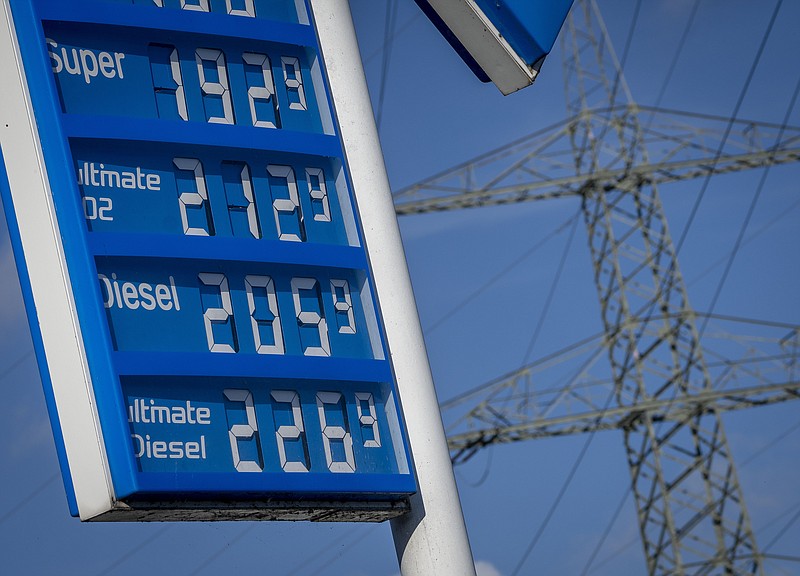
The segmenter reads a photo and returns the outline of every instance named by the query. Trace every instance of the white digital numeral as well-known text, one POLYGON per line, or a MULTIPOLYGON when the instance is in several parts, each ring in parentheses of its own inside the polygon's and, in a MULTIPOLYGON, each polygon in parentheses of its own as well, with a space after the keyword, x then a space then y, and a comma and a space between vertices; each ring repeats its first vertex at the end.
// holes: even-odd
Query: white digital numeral
POLYGON ((236 352, 233 346, 229 344, 219 343, 215 342, 213 331, 213 323, 224 324, 230 321, 231 333, 235 344, 235 330, 232 315, 233 314, 230 293, 227 279, 223 274, 215 273, 201 273, 197 275, 199 279, 205 286, 217 286, 219 289, 222 306, 221 308, 211 307, 204 311, 204 323, 209 351, 213 352, 230 353, 236 352))
POLYGON ((278 103, 275 93, 275 89, 270 60, 267 55, 254 53, 244 53, 242 56, 244 62, 249 65, 260 67, 264 85, 262 86, 248 86, 248 96, 253 126, 259 127, 276 128, 276 123, 271 120, 259 120, 256 108, 257 102, 269 103, 272 107, 274 116, 276 120, 279 118, 278 103))
POLYGON ((312 206, 318 203, 321 207, 321 213, 314 213, 314 220, 319 221, 330 222, 331 220, 329 201, 327 191, 324 174, 323 170, 318 168, 306 168, 305 172, 310 196, 312 200, 312 206))
POLYGON ((280 165, 267 165, 267 171, 271 177, 284 179, 286 182, 289 198, 277 198, 273 200, 274 215, 279 239, 287 241, 304 241, 304 227, 302 210, 300 204, 296 178, 293 170, 290 166, 280 165), (283 232, 281 225, 281 214, 290 215, 295 215, 298 224, 299 234, 291 232, 283 232))
POLYGON ((153 0, 154 4, 159 7, 163 8, 164 7, 163 0, 153 0))
POLYGON ((307 453, 302 414, 299 395, 296 392, 288 390, 275 390, 271 392, 272 398, 279 403, 286 403, 291 405, 292 419, 293 424, 280 426, 276 431, 276 437, 281 467, 286 472, 309 472, 306 462, 296 461, 287 461, 286 448, 285 444, 287 440, 295 440, 300 439, 303 444, 304 453, 307 453))
POLYGON ((282 56, 281 59, 285 85, 289 96, 290 104, 289 108, 293 110, 307 110, 307 107, 301 70, 299 59, 295 57, 282 56))
POLYGON ((342 394, 335 392, 318 392, 316 398, 319 420, 323 436, 323 443, 328 469, 332 472, 355 472, 355 459, 353 449, 352 437, 347 428, 346 408, 340 404, 342 394), (325 411, 325 405, 334 405, 341 408, 344 419, 345 426, 335 426, 328 424, 325 411), (341 442, 344 450, 345 461, 334 461, 331 445, 332 441, 341 442))
POLYGON ((232 0, 226 0, 227 13, 231 15, 235 15, 251 17, 255 17, 255 13, 254 0, 244 0, 244 9, 234 9, 232 6, 232 0))
POLYGON ((113 207, 113 203, 111 199, 102 197, 98 199, 87 195, 83 200, 84 213, 87 220, 94 220, 98 219, 104 221, 113 221, 113 216, 109 215, 113 207))
POLYGON ((208 202, 208 197, 203 168, 201 163, 198 159, 186 158, 174 158, 173 162, 178 170, 193 172, 196 190, 191 192, 182 192, 178 189, 180 213, 183 229, 185 235, 193 235, 206 236, 213 235, 213 226, 211 222, 208 206, 203 204, 208 202), (203 207, 208 230, 203 228, 191 227, 189 225, 187 208, 190 207, 203 207))
MULTIPOLYGON (((246 210, 249 231, 253 238, 259 239, 261 236, 251 177, 249 169, 247 164, 243 164, 239 175, 242 186, 242 193, 247 203, 246 210)), ((242 208, 237 205, 230 205, 230 198, 228 206, 229 210, 234 209, 240 210, 242 208)))
POLYGON ((267 276, 249 275, 244 278, 251 320, 252 331, 255 343, 256 352, 260 354, 283 354, 285 350, 275 288, 273 280, 267 276), (257 318, 254 289, 263 289, 266 297, 269 312, 272 316, 272 319, 257 318), (273 344, 262 343, 260 327, 265 325, 271 327, 273 344))
POLYGON ((200 0, 195 4, 191 3, 187 0, 181 0, 181 9, 195 11, 210 12, 209 0, 200 0))
POLYGON ((357 412, 359 418, 359 422, 362 427, 367 427, 371 428, 373 439, 364 441, 365 448, 381 447, 381 443, 379 429, 377 419, 377 414, 373 396, 371 393, 355 393, 357 412), (364 413, 363 403, 367 404, 368 413, 364 413))
POLYGON ((351 296, 349 287, 349 283, 345 280, 331 279, 331 292, 338 322, 340 317, 344 316, 348 321, 344 324, 339 323, 339 333, 348 334, 356 334, 356 329, 351 296))
POLYGON ((234 467, 239 472, 261 472, 263 469, 259 462, 252 460, 241 460, 238 443, 240 439, 247 440, 255 438, 258 443, 258 428, 252 394, 249 390, 239 389, 224 389, 224 394, 227 399, 232 402, 240 402, 244 403, 247 420, 247 424, 236 424, 231 426, 229 430, 229 438, 234 467))
POLYGON ((209 116, 207 111, 207 122, 212 123, 233 124, 234 120, 225 59, 224 53, 217 49, 197 48, 195 53, 200 85, 204 97, 220 97, 223 110, 223 116, 209 116), (217 81, 207 81, 203 62, 212 62, 216 65, 217 81))
POLYGON ((175 47, 170 54, 170 67, 172 78, 176 85, 175 92, 176 103, 179 115, 183 120, 188 121, 188 111, 180 66, 179 53, 175 47))
MULTIPOLYGON (((157 98, 156 103, 160 117, 171 117, 172 113, 163 109, 158 95, 168 94, 174 96, 178 116, 184 121, 188 121, 188 110, 186 101, 179 56, 177 48, 166 45, 152 44, 150 53, 151 63, 151 72, 153 79, 153 87, 157 98), (155 71, 167 62, 160 61, 166 50, 169 50, 168 62, 170 80, 174 85, 170 85, 161 70, 155 71), (159 61, 152 61, 155 56, 159 61)), ((156 4, 163 8, 163 4, 156 4)))
POLYGON ((292 278, 291 283, 294 305, 299 328, 302 332, 304 328, 315 328, 318 334, 319 346, 305 346, 302 353, 307 356, 330 356, 330 348, 327 325, 322 313, 323 308, 321 299, 319 297, 319 290, 317 280, 313 278, 292 278), (319 311, 313 310, 303 310, 300 293, 301 290, 312 291, 319 311))

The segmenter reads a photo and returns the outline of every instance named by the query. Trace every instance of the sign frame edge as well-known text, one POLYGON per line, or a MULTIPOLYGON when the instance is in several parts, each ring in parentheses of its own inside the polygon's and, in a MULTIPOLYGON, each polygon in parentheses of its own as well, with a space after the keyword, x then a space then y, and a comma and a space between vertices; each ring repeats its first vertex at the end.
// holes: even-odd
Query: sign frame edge
MULTIPOLYGON (((55 213, 49 173, 39 123, 48 121, 34 115, 29 78, 22 59, 17 21, 33 14, 12 14, 11 0, 3 0, 0 27, 5 50, 0 50, 0 64, 12 77, 7 89, 0 92, 0 108, 3 136, 0 142, 14 142, 13 147, 3 145, 11 205, 6 207, 6 212, 13 211, 19 236, 16 240, 15 259, 24 254, 24 268, 17 264, 23 291, 28 293, 35 309, 27 313, 49 409, 55 408, 56 414, 51 413, 51 421, 59 425, 56 443, 71 512, 78 514, 83 521, 112 509, 115 498, 78 315, 73 283, 68 268, 60 229, 55 213), (42 221, 47 221, 46 238, 42 239, 42 221), (59 379, 51 379, 51 373, 59 373, 59 379)), ((44 126, 49 130, 58 130, 57 126, 44 126)))

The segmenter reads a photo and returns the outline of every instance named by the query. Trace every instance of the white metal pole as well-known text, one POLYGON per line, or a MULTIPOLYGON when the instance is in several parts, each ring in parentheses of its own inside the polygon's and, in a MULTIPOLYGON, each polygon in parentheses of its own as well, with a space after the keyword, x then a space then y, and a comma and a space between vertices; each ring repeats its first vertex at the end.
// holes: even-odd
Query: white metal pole
POLYGON ((350 172, 353 190, 362 220, 364 239, 367 246, 378 300, 381 308, 416 469, 418 492, 411 500, 411 512, 392 521, 392 529, 402 576, 475 576, 475 570, 421 330, 402 243, 349 7, 347 0, 310 0, 350 172))

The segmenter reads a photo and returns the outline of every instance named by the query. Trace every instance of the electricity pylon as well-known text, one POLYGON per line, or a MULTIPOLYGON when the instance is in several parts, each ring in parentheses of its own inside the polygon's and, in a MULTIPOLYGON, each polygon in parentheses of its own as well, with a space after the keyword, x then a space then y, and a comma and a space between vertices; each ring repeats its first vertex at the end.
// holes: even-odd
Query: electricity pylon
POLYGON ((764 574, 763 557, 757 546, 720 415, 722 411, 798 398, 797 374, 798 326, 751 324, 753 335, 728 337, 719 352, 706 348, 708 318, 702 318, 691 308, 657 188, 664 183, 800 160, 800 129, 786 126, 672 112, 638 106, 632 98, 594 0, 578 0, 562 33, 568 120, 398 192, 394 201, 399 215, 570 196, 580 196, 605 331, 596 339, 497 379, 443 408, 473 403, 448 436, 455 461, 466 459, 481 447, 501 442, 614 428, 622 430, 649 574, 764 574), (562 384, 540 389, 541 371, 559 360, 587 353, 577 373, 563 376, 562 384), (603 378, 590 374, 603 355, 611 361, 603 378), (734 359, 734 344, 743 354, 734 359))

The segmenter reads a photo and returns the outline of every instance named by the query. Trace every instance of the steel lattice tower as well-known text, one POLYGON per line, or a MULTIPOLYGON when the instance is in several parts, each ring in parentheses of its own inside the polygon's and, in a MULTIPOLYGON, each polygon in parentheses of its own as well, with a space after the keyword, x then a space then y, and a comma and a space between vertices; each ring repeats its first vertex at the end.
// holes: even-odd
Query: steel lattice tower
MULTIPOLYGON (((585 26, 577 26, 578 15, 570 19, 568 39, 573 45, 565 61, 568 111, 576 120, 570 135, 575 156, 576 174, 588 177, 608 167, 606 146, 616 154, 611 165, 623 169, 623 177, 614 181, 588 181, 582 203, 604 326, 618 406, 631 406, 663 398, 671 399, 712 389, 695 322, 655 183, 638 179, 627 181, 626 167, 649 162, 637 111, 609 45, 603 54, 601 20, 591 11, 595 6, 584 3, 577 8, 585 26), (586 75, 587 59, 605 69, 604 56, 614 64, 612 82, 609 74, 586 75), (598 99, 611 104, 606 113, 593 114, 598 99), (625 101, 620 108, 615 107, 615 92, 621 89, 625 101)), ((645 554, 650 574, 683 574, 686 565, 700 562, 707 568, 722 567, 725 573, 762 573, 758 551, 719 413, 700 410, 666 426, 655 422, 653 412, 643 411, 624 428, 624 438, 645 554)))
POLYGON ((496 443, 611 428, 622 429, 649 574, 764 574, 763 566, 721 420, 721 411, 797 398, 797 326, 771 326, 782 334, 748 339, 742 359, 709 362, 680 271, 677 254, 657 191, 660 183, 800 160, 800 130, 783 126, 738 122, 706 116, 685 116, 637 106, 631 96, 594 0, 579 0, 573 8, 562 33, 568 120, 395 194, 397 213, 408 214, 576 195, 580 197, 604 328, 601 345, 610 361, 609 383, 589 378, 586 368, 600 358, 597 352, 564 386, 543 391, 530 384, 538 365, 527 366, 457 400, 474 406, 459 420, 449 439, 456 461, 470 457, 478 448, 496 443), (603 403, 597 390, 612 385, 614 404, 603 403))

